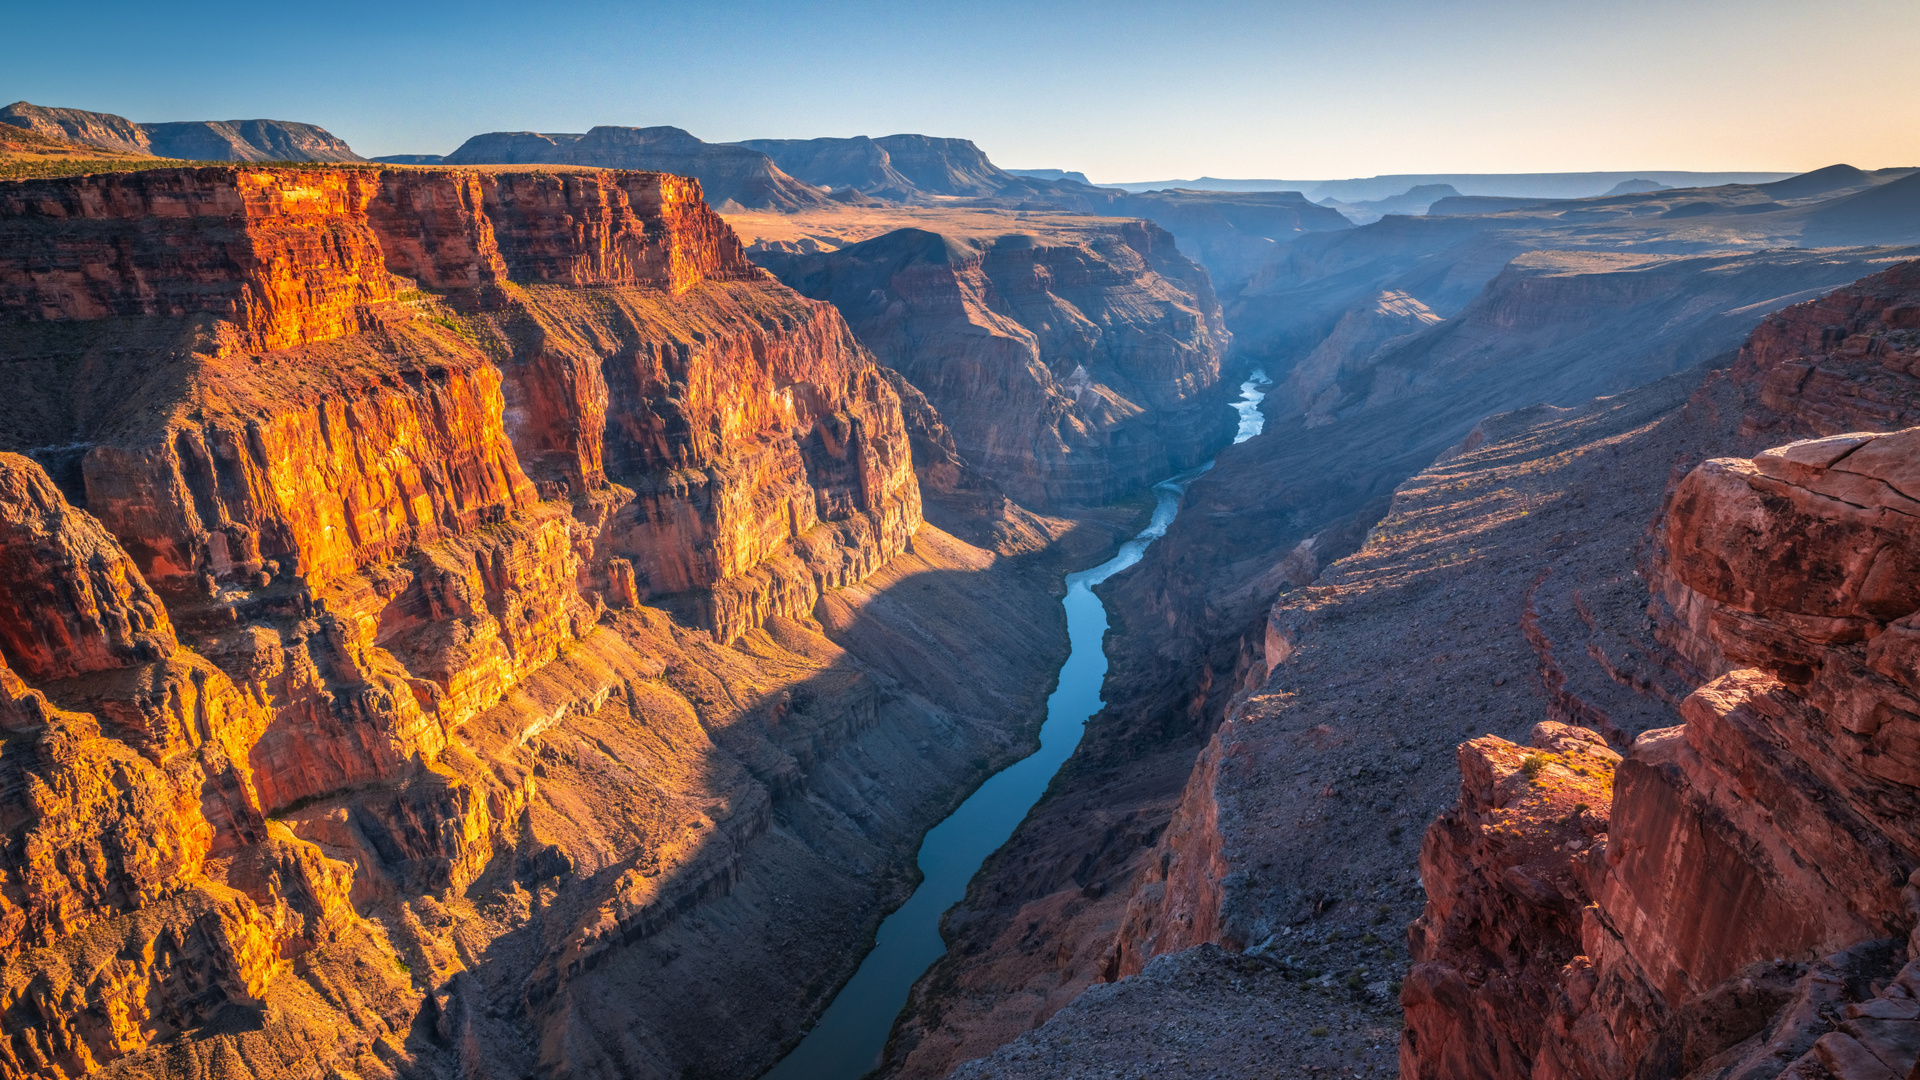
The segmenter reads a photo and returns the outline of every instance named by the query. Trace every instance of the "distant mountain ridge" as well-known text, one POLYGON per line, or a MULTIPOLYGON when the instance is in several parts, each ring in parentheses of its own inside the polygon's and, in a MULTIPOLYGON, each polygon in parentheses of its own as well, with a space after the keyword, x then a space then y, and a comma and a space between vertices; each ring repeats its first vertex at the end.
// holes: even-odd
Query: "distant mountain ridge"
POLYGON ((806 140, 754 139, 733 144, 765 153, 782 169, 807 183, 837 189, 849 187, 873 197, 899 202, 922 203, 944 198, 1072 200, 1092 193, 1091 185, 1066 177, 1030 176, 997 167, 972 140, 911 134, 899 134, 880 137, 819 138, 806 140))
POLYGON ((1096 187, 1083 172, 1057 169, 1006 169, 1011 174, 1031 179, 1052 180, 1064 180, 1096 187))
POLYGON ((1449 183, 1415 185, 1404 192, 1384 199, 1351 203, 1332 198, 1322 199, 1318 204, 1336 209, 1355 224, 1368 224, 1390 214, 1413 215, 1426 213, 1431 205, 1443 199, 1460 197, 1461 193, 1449 183))
POLYGON ((1465 196, 1503 196, 1562 199, 1601 196, 1622 181, 1650 181, 1670 187, 1691 188, 1733 183, 1756 184, 1781 180, 1797 175, 1791 172, 1705 172, 1643 170, 1600 172, 1530 173, 1389 174, 1366 178, 1311 180, 1197 178, 1190 180, 1115 183, 1102 185, 1136 191, 1176 188, 1219 191, 1262 191, 1299 190, 1313 202, 1331 198, 1349 204, 1388 198, 1422 184, 1450 184, 1465 196))
POLYGON ((317 125, 268 119, 137 123, 115 114, 39 106, 21 100, 0 110, 0 122, 53 138, 91 145, 116 152, 191 160, 226 161, 362 161, 346 143, 317 125))
POLYGON ((800 210, 829 204, 825 190, 787 174, 765 153, 737 144, 707 143, 682 129, 669 126, 639 127, 597 126, 586 133, 493 132, 472 137, 441 162, 447 165, 502 164, 557 164, 661 171, 700 179, 707 201, 724 210, 727 202, 744 209, 800 210))

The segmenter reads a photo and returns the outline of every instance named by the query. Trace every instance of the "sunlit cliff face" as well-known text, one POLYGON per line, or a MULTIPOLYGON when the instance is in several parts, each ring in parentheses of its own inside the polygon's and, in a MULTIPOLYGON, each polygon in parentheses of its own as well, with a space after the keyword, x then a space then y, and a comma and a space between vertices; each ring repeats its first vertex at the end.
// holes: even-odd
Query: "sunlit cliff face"
MULTIPOLYGON (((681 730, 663 750, 652 733, 731 706, 640 684, 707 665, 749 703, 835 663, 825 639, 728 659, 724 646, 872 574, 905 549, 921 514, 898 398, 830 306, 804 300, 757 271, 691 180, 646 173, 520 175, 441 171, 190 169, 12 184, 0 197, 0 299, 31 358, 19 392, 54 404, 37 418, 80 455, 61 486, 31 459, 0 455, 0 722, 14 737, 1 757, 22 842, 0 853, 0 920, 13 926, 0 966, 44 974, 9 984, 1 1058, 15 1075, 76 1076, 202 1025, 228 1005, 267 1011, 271 1032, 237 1049, 257 1065, 332 1029, 347 1057, 404 1034, 424 990, 452 976, 450 946, 416 937, 454 924, 432 913, 498 865, 565 880, 575 862, 644 861, 608 911, 618 931, 581 930, 570 960, 653 930, 664 906, 711 888, 768 823, 768 790, 705 739, 681 730), (723 794, 695 815, 633 810, 631 829, 538 832, 532 820, 587 813, 606 769, 651 777, 669 803, 708 788, 723 794), (550 747, 582 722, 598 726, 592 767, 550 747), (351 982, 364 1008, 308 1001, 313 977, 351 982), (134 958, 99 966, 79 958, 114 934, 134 958)), ((782 709, 780 736, 820 755, 862 730, 874 695, 856 674, 811 694, 819 718, 782 709)))

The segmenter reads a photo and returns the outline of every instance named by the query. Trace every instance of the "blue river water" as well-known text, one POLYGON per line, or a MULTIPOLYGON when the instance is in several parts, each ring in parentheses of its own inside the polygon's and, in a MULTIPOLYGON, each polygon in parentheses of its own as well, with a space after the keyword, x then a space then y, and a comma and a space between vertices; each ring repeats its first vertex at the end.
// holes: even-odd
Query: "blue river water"
MULTIPOLYGON (((1064 601, 1071 649, 1049 701, 1037 751, 995 774, 926 835, 917 858, 924 879, 907 902, 883 921, 871 952, 806 1037, 762 1080, 857 1080, 878 1065, 888 1034, 915 980, 946 951, 937 927, 941 915, 959 899, 985 859, 1006 842, 1079 742, 1085 722, 1103 706, 1099 695, 1108 665, 1102 644, 1108 627, 1107 610, 1091 588, 1139 561, 1150 544, 1165 534, 1188 483, 1213 465, 1212 461, 1154 486, 1158 498, 1148 525, 1104 564, 1068 575, 1064 601)), ((1241 387, 1237 444, 1260 433, 1263 419, 1258 407, 1270 382, 1257 370, 1241 387)))

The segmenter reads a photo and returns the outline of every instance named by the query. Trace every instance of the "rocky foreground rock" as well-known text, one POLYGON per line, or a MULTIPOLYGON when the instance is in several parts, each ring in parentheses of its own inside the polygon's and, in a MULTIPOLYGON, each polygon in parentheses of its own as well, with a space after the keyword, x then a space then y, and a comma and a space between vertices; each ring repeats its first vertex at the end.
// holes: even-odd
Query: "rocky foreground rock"
POLYGON ((1493 418, 1400 488, 1357 552, 1280 595, 1233 675, 1207 692, 1225 711, 1177 790, 1152 779, 1180 742, 1118 714, 1096 721, 1078 758, 1030 821, 947 924, 961 949, 918 989, 889 1061, 901 1075, 935 1075, 972 1056, 967 1077, 1142 1075, 1175 1067, 1210 1075, 1400 1072, 1405 1077, 1906 1077, 1920 1051, 1920 987, 1911 967, 1915 854, 1900 725, 1917 713, 1900 648, 1914 604, 1908 493, 1920 407, 1913 318, 1920 283, 1910 262, 1765 319, 1727 372, 1673 378, 1573 410, 1542 407, 1493 418), (1072 820, 1099 837, 1079 852, 1034 843, 1072 820), (1156 1035, 1175 1008, 1194 1039, 1156 1035), (1413 829, 1439 811, 1415 862, 1413 829), (1419 912, 1404 945, 1395 929, 1419 912))
MULTIPOLYGON (((1905 970, 1916 911, 1910 878, 1920 860, 1911 804, 1920 786, 1901 733, 1920 714, 1905 639, 1920 598, 1920 505, 1911 500, 1920 429, 1850 433, 1832 429, 1896 425, 1916 417, 1915 267, 1910 263, 1822 300, 1785 311, 1756 331, 1733 374, 1761 398, 1742 426, 1819 434, 1745 458, 1714 458, 1691 471, 1672 493, 1649 568, 1666 643, 1712 680, 1679 702, 1682 725, 1640 735, 1592 810, 1612 819, 1558 859, 1559 882, 1530 896, 1488 859, 1456 856, 1457 842, 1438 829, 1429 836, 1422 870, 1439 891, 1415 931, 1402 1071, 1410 1075, 1904 1077, 1920 1055, 1920 984, 1905 970), (1490 969, 1479 957, 1494 924, 1539 934, 1490 969), (1533 1008, 1489 1009, 1488 998, 1524 964, 1533 1008), (1503 913, 1439 899, 1459 885, 1503 900, 1503 913)), ((1555 845, 1544 827, 1518 825, 1518 842, 1555 845)), ((1486 797, 1468 783, 1458 813, 1486 797)))
MULTIPOLYGON (((845 976, 881 910, 905 896, 913 846, 969 785, 1029 744, 1063 642, 1053 562, 1004 557, 926 526, 899 394, 832 307, 800 297, 755 268, 692 180, 657 173, 237 168, 165 170, 0 184, 0 353, 11 380, 0 414, 0 820, 0 1069, 17 1076, 448 1076, 750 1074, 772 1063, 845 976)), ((996 535, 1022 551, 1020 528, 1060 537, 1068 523, 1025 517, 996 535)))

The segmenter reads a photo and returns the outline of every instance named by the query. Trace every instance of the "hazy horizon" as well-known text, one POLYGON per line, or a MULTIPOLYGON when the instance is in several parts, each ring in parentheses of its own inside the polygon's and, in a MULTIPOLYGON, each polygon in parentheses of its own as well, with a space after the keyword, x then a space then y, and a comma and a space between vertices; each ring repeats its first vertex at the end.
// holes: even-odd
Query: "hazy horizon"
POLYGON ((6 99, 116 113, 138 121, 269 118, 320 124, 366 155, 450 152, 470 135, 497 130, 583 131, 598 124, 679 126, 708 141, 911 133, 970 138, 1002 167, 1081 170, 1098 183, 1202 178, 1341 179, 1395 174, 1626 171, 1801 171, 1841 162, 1867 169, 1920 164, 1920 83, 1852 77, 1855 72, 1898 68, 1904 43, 1920 36, 1920 5, 1892 0, 1618 3, 1608 10, 1479 0, 1444 9, 1407 0, 1370 0, 1345 6, 1070 2, 1041 12, 996 0, 924 10, 870 2, 633 7, 599 1, 544 20, 507 5, 338 6, 317 24, 306 11, 221 4, 189 25, 152 6, 115 0, 82 38, 45 5, 16 13, 17 40, 39 43, 14 61, 6 99), (1839 77, 1822 57, 1847 57, 1839 77))

